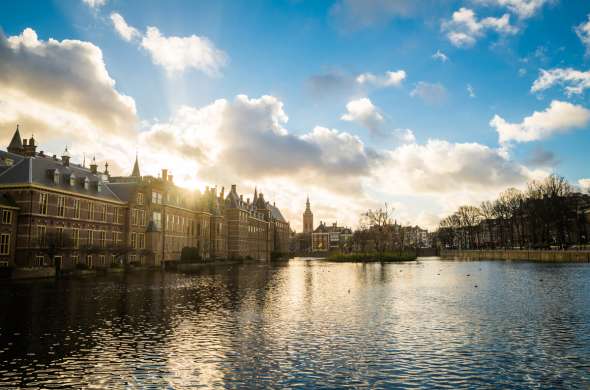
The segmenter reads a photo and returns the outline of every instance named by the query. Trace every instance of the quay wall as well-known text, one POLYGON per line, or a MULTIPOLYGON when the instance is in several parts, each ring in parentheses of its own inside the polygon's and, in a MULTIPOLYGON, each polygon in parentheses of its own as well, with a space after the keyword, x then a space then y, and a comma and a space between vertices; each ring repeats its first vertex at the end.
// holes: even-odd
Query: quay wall
POLYGON ((590 251, 560 250, 448 250, 442 249, 440 255, 442 258, 468 260, 492 260, 527 261, 556 262, 590 262, 590 251))

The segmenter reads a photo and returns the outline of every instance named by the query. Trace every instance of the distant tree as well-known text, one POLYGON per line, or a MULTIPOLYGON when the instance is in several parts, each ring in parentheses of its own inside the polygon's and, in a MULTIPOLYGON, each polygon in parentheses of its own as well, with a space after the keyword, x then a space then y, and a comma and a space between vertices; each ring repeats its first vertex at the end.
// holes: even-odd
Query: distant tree
POLYGON ((361 223, 369 226, 370 235, 375 244, 375 248, 381 255, 385 252, 389 243, 391 243, 393 235, 393 220, 392 216, 394 209, 385 202, 384 207, 374 210, 370 209, 361 215, 361 223))

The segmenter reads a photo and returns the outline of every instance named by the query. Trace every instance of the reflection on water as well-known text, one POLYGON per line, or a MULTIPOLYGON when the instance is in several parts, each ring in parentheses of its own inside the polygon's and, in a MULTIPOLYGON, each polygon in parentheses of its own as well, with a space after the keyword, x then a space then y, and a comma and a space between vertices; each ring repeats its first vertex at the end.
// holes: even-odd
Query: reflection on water
POLYGON ((296 259, 284 264, 208 268, 191 275, 157 272, 136 273, 75 280, 21 282, 0 285, 0 387, 54 387, 95 388, 148 387, 158 388, 229 387, 387 387, 468 386, 507 387, 590 387, 590 266, 582 264, 553 264, 490 262, 447 262, 429 258, 416 263, 392 264, 338 264, 296 259))

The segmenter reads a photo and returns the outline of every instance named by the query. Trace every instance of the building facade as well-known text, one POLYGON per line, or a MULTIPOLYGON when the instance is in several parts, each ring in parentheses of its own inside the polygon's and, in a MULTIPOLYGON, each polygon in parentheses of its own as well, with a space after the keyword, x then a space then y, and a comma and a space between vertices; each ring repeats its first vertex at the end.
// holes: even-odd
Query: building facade
POLYGON ((0 210, 2 217, 0 228, 0 266, 73 268, 82 263, 85 267, 105 267, 125 261, 133 264, 157 266, 167 261, 179 261, 184 248, 192 248, 199 260, 233 258, 271 259, 272 253, 288 253, 290 227, 277 207, 265 201, 262 194, 255 193, 255 202, 244 202, 234 185, 227 197, 208 187, 204 193, 188 190, 175 185, 172 175, 163 169, 160 177, 141 176, 137 156, 130 176, 110 176, 107 163, 101 173, 94 159, 89 167, 71 163, 67 147, 60 157, 37 152, 34 138, 22 140, 18 126, 6 151, 0 151, 0 210))
POLYGON ((344 252, 350 249, 349 247, 352 237, 352 232, 351 228, 338 226, 336 222, 331 225, 320 222, 320 224, 313 232, 311 236, 312 238, 312 252, 316 253, 329 252, 344 252))

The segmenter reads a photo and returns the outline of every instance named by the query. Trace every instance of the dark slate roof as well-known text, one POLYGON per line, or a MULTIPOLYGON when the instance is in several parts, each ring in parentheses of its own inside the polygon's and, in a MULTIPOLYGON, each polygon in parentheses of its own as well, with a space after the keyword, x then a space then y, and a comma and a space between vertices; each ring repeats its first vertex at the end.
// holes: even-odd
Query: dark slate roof
POLYGON ((4 170, 0 174, 0 184, 36 184, 59 190, 77 193, 83 195, 91 196, 113 201, 121 201, 108 187, 100 174, 94 174, 88 169, 72 163, 68 166, 64 166, 61 160, 57 160, 51 157, 43 156, 38 155, 34 157, 25 157, 2 151, 0 151, 0 156, 12 158, 14 161, 13 165, 4 170), (60 176, 59 183, 55 183, 52 174, 57 170, 60 176), (70 175, 74 174, 76 181, 74 186, 70 185, 70 175), (85 189, 83 183, 86 178, 91 184, 89 189, 85 189), (101 183, 101 191, 97 191, 97 183, 101 183))
POLYGON ((23 146, 19 130, 19 126, 17 124, 17 127, 8 147, 9 148, 18 150, 19 149, 23 149, 23 146))
POLYGON ((269 203, 267 203, 267 207, 269 208, 272 217, 277 220, 285 223, 287 222, 283 216, 280 210, 275 206, 269 203))
POLYGON ((123 201, 128 202, 132 199, 136 190, 140 183, 134 182, 118 182, 116 183, 108 183, 109 188, 119 199, 123 201))

